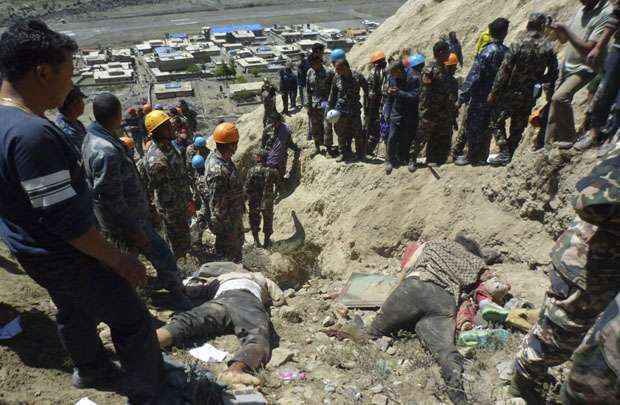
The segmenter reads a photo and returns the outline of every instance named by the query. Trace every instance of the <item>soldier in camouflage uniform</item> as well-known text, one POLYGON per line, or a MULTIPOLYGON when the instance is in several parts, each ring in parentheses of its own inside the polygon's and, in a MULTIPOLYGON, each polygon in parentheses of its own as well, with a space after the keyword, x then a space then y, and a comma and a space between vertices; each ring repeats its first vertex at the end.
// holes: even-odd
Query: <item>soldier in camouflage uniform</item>
POLYGON ((553 87, 558 75, 558 63, 556 54, 551 43, 545 38, 543 33, 546 23, 546 17, 540 13, 532 13, 529 18, 526 35, 512 44, 499 70, 488 99, 489 104, 494 106, 490 127, 501 153, 494 159, 490 159, 489 163, 493 165, 505 165, 510 162, 527 126, 529 117, 535 102, 534 95, 534 88, 536 84, 547 84, 553 87), (506 120, 511 118, 510 131, 510 138, 506 139, 506 120))
POLYGON ((386 81, 388 75, 386 71, 387 63, 384 54, 382 59, 378 57, 382 56, 378 54, 373 66, 372 70, 369 74, 367 79, 369 92, 369 100, 368 111, 365 117, 365 127, 368 139, 368 148, 367 153, 373 155, 377 146, 380 141, 380 119, 384 101, 384 88, 386 81))
POLYGON ((453 150, 453 155, 456 165, 462 166, 470 163, 475 164, 485 164, 490 144, 490 135, 488 128, 492 109, 487 102, 488 95, 493 85, 495 78, 508 49, 503 43, 508 31, 509 21, 503 18, 498 18, 488 26, 492 39, 477 56, 467 77, 460 89, 458 105, 469 104, 463 127, 459 133, 463 136, 458 138, 453 150), (464 147, 467 142, 468 152, 467 158, 463 155, 464 147))
POLYGON ((458 84, 445 65, 450 55, 449 50, 449 44, 440 40, 433 48, 435 60, 426 66, 422 73, 422 84, 420 96, 420 129, 414 143, 412 162, 415 162, 423 146, 427 142, 426 155, 427 164, 435 165, 446 163, 450 151, 451 137, 457 114, 456 105, 458 94, 458 84))
POLYGON ((316 154, 320 153, 320 146, 325 145, 329 153, 333 154, 332 147, 331 138, 326 143, 324 121, 327 103, 330 93, 332 78, 328 71, 323 65, 322 57, 318 56, 310 56, 311 67, 307 73, 307 78, 306 87, 308 95, 308 104, 307 108, 309 123, 309 132, 314 141, 316 154))
POLYGON ((538 324, 529 332, 517 354, 511 390, 512 395, 533 402, 542 401, 541 385, 549 379, 547 369, 561 364, 569 359, 599 315, 620 291, 620 275, 618 271, 620 260, 620 143, 616 143, 611 151, 606 153, 590 175, 577 182, 578 193, 572 202, 578 216, 557 241, 551 253, 553 268, 550 273, 551 286, 546 295, 538 324))
POLYGON ((364 160, 366 156, 366 145, 367 141, 362 129, 361 115, 362 107, 364 108, 364 114, 367 114, 368 100, 368 83, 362 74, 356 71, 351 70, 350 66, 347 60, 340 60, 335 63, 336 75, 332 84, 329 100, 329 110, 334 109, 340 111, 341 115, 340 119, 334 125, 342 155, 337 160, 341 161, 352 158, 352 142, 355 138, 355 149, 356 155, 359 160, 364 160), (363 107, 360 101, 360 90, 363 90, 363 107))
POLYGON ((185 257, 190 248, 190 238, 188 220, 188 209, 191 200, 190 185, 184 162, 180 154, 172 144, 174 133, 168 116, 160 111, 150 114, 164 114, 163 122, 150 132, 152 139, 145 156, 145 167, 149 183, 154 193, 155 203, 166 238, 177 258, 185 257))
POLYGON ((242 250, 244 239, 243 217, 245 206, 243 184, 239 173, 233 161, 232 157, 236 151, 239 137, 238 131, 235 125, 231 123, 222 123, 216 127, 213 138, 216 143, 216 149, 209 156, 205 165, 204 187, 207 192, 207 202, 210 216, 209 227, 216 237, 215 248, 217 253, 227 260, 239 263, 242 259, 242 250))
POLYGON ((210 152, 210 151, 206 146, 206 141, 204 137, 198 134, 194 139, 193 143, 187 147, 186 152, 186 157, 185 162, 188 173, 193 180, 195 179, 196 175, 195 170, 192 165, 192 160, 194 156, 199 155, 206 159, 210 152))
POLYGON ((620 293, 608 306, 584 340, 572 356, 573 366, 567 380, 562 387, 562 403, 570 405, 575 404, 611 404, 620 402, 620 387, 617 382, 620 375, 620 293))
POLYGON ((261 98, 263 105, 264 109, 263 120, 263 127, 266 127, 270 122, 269 120, 273 113, 277 112, 276 105, 276 89, 268 78, 264 78, 264 83, 261 89, 261 98))
POLYGON ((251 168, 247 175, 245 190, 246 196, 248 200, 249 214, 249 221, 252 233, 256 246, 261 247, 259 236, 261 221, 261 215, 263 221, 264 247, 268 248, 271 244, 270 238, 273 232, 274 203, 279 174, 275 169, 265 166, 267 151, 261 150, 257 155, 257 165, 251 168))

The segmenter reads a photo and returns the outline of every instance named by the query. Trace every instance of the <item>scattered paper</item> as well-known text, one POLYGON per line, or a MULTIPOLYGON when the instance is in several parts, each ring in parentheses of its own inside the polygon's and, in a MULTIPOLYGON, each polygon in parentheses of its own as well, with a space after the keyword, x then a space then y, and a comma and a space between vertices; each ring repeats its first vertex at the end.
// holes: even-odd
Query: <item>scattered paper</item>
POLYGON ((22 332, 22 328, 20 322, 20 316, 18 316, 11 321, 0 328, 0 340, 6 340, 10 339, 14 337, 22 332))
POLYGON ((189 350, 190 355, 196 358, 205 362, 223 362, 224 360, 229 354, 228 352, 222 351, 207 343, 206 342, 203 346, 189 350))
POLYGON ((85 397, 81 399, 75 404, 78 405, 97 405, 96 403, 91 400, 87 397, 85 397))

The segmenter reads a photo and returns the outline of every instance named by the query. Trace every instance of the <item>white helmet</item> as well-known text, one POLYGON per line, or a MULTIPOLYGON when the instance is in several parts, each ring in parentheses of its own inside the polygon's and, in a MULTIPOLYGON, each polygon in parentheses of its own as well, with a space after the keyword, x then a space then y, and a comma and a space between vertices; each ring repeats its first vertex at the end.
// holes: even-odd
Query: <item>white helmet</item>
POLYGON ((337 110, 330 110, 329 112, 328 110, 326 117, 326 121, 330 123, 330 124, 334 124, 338 122, 341 116, 341 112, 337 110))

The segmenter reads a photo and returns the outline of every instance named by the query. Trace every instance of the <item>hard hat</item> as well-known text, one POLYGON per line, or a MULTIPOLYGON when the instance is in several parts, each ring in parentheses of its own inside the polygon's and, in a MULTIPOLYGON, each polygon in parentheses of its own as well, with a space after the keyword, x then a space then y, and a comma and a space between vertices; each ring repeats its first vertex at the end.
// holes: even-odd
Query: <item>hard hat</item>
POLYGON ((197 136, 194 140, 194 146, 198 148, 203 148, 206 146, 206 142, 205 138, 201 136, 197 136))
POLYGON ((145 118, 145 125, 148 133, 151 134, 159 127, 166 122, 170 121, 170 116, 164 112, 160 110, 155 110, 148 114, 145 118))
POLYGON ((142 106, 143 113, 146 115, 150 113, 152 111, 152 107, 151 105, 147 103, 142 106))
POLYGON ((131 150, 135 147, 135 143, 133 139, 131 137, 125 136, 126 137, 121 137, 120 140, 123 143, 127 149, 127 150, 131 150))
POLYGON ((372 54, 370 60, 372 64, 379 62, 383 60, 385 60, 385 53, 382 51, 377 51, 373 53, 372 54))
POLYGON ((455 53, 451 53, 448 59, 444 64, 446 65, 444 66, 454 66, 458 65, 458 58, 456 54, 455 53))
POLYGON ((213 138, 216 143, 223 144, 229 144, 238 142, 239 138, 239 133, 237 128, 234 123, 225 122, 218 125, 215 129, 213 134, 213 138))
POLYGON ((163 110, 163 106, 160 104, 155 104, 154 109, 157 110, 163 110))
POLYGON ((530 115, 529 120, 530 124, 534 127, 539 128, 542 126, 541 122, 541 110, 537 109, 530 115))
POLYGON ((332 124, 334 124, 338 122, 341 116, 341 112, 337 110, 329 110, 326 116, 326 121, 332 124))
POLYGON ((346 54, 344 50, 337 48, 339 49, 335 49, 331 52, 330 59, 332 63, 333 63, 337 61, 343 60, 346 58, 346 54))
POLYGON ((191 163, 193 168, 197 170, 202 169, 204 169, 205 161, 204 157, 203 157, 200 155, 196 155, 192 158, 192 162, 191 163))
POLYGON ((423 55, 418 53, 408 58, 409 65, 414 68, 423 64, 425 64, 425 58, 423 55))

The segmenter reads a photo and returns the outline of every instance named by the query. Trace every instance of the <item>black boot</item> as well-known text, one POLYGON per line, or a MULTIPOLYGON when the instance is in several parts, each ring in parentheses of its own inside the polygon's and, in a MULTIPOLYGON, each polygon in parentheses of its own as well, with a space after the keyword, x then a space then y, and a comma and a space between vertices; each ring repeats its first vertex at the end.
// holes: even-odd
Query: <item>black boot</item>
POLYGON ((259 231, 252 231, 252 233, 255 245, 260 248, 261 247, 262 247, 260 243, 259 235, 259 231))
POLYGON ((264 238, 264 247, 266 248, 270 248, 272 244, 271 239, 270 241, 271 234, 269 234, 265 233, 264 238))
POLYGON ((72 384, 76 389, 99 388, 108 388, 115 385, 121 380, 122 374, 122 370, 118 364, 107 359, 97 366, 92 368, 74 368, 72 379, 72 384))

